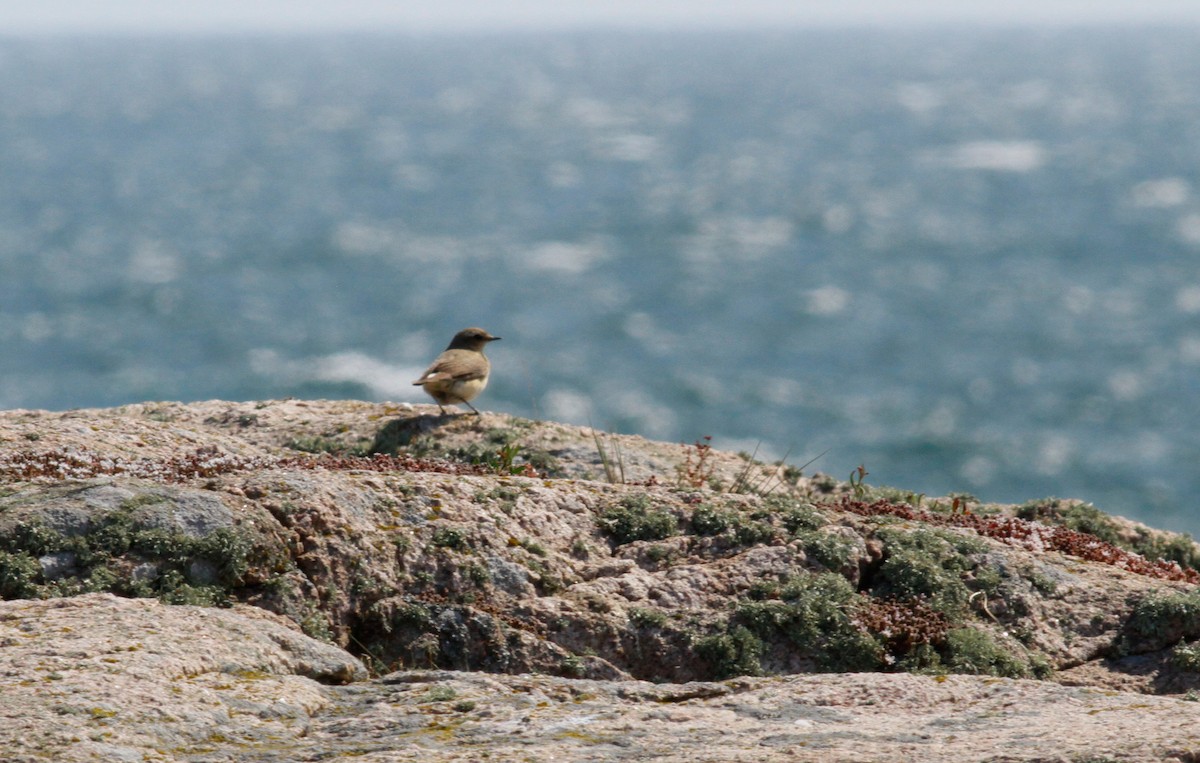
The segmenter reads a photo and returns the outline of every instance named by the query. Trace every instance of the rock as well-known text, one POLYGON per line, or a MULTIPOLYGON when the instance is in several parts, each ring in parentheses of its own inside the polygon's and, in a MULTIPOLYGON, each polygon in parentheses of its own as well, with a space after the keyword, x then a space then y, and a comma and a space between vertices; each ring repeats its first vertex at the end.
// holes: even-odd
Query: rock
POLYGON ((131 513, 135 522, 144 527, 179 533, 192 538, 204 537, 222 528, 233 526, 233 511, 216 495, 208 491, 173 488, 168 490, 149 490, 132 498, 133 506, 131 513))
POLYGON ((172 750, 171 756, 218 747, 269 745, 276 737, 292 738, 310 715, 329 703, 325 685, 366 679, 366 671, 358 660, 334 647, 309 639, 278 617, 252 607, 221 609, 165 605, 153 599, 123 599, 107 594, 89 594, 68 599, 0 602, 0 692, 5 699, 0 714, 0 746, 7 761, 49 756, 58 761, 142 760, 172 750))
POLYGON ((487 568, 491 583, 502 592, 517 598, 527 598, 536 596, 536 590, 529 571, 520 565, 497 556, 493 556, 486 560, 487 568))
MULTIPOLYGON (((214 562, 202 559, 198 559, 190 562, 187 567, 187 578, 190 584, 201 586, 211 586, 217 584, 220 579, 219 569, 214 562)), ((141 576, 142 580, 153 580, 153 577, 141 576)), ((131 575, 137 575, 135 570, 131 575)))
POLYGON ((61 552, 43 555, 37 559, 44 579, 51 581, 65 577, 75 572, 77 556, 70 552, 61 552))
POLYGON ((284 763, 351 757, 383 761, 534 760, 927 761, 932 762, 992 759, 1000 750, 1007 760, 1112 759, 1135 761, 1186 760, 1195 753, 1194 730, 1200 722, 1200 703, 1029 680, 900 674, 830 674, 674 684, 412 669, 367 680, 362 664, 343 651, 302 636, 281 618, 252 607, 221 609, 165 605, 153 600, 90 594, 65 599, 0 602, 0 745, 9 761, 51 759, 65 763, 120 760, 191 760, 284 763))
MULTIPOLYGON (((981 755, 975 741, 1001 739, 1015 759, 1093 754, 1147 760, 1186 754, 1192 742, 1173 721, 1137 737, 1134 706, 1190 720, 1200 680, 1199 549, 1193 542, 1055 498, 1007 507, 925 498, 757 463, 699 445, 680 446, 497 415, 438 417, 431 406, 288 400, 251 403, 153 403, 94 411, 0 413, 0 595, 9 600, 0 651, 14 677, 38 662, 20 650, 35 631, 48 653, 104 654, 94 667, 149 684, 113 686, 154 706, 175 682, 213 674, 247 679, 208 678, 144 712, 95 687, 18 709, 23 724, 75 719, 49 741, 79 738, 67 760, 133 758, 152 749, 202 759, 301 760, 348 754, 384 757, 586 759, 970 759, 981 755), (68 617, 89 623, 88 636, 112 628, 106 647, 87 646, 68 617), (160 651, 109 649, 120 634, 160 651), (1000 711, 1019 702, 1030 735, 1000 711), (1111 734, 1088 720, 1092 711, 1114 719, 1111 734), (366 682, 358 657, 384 678, 366 682), (88 698, 80 713, 63 697, 88 698), (162 715, 192 724, 180 732, 162 715)), ((14 734, 24 755, 37 755, 37 734, 14 734)), ((65 678, 43 678, 40 687, 55 690, 65 678)))
POLYGON ((130 571, 130 578, 135 582, 150 582, 156 579, 159 575, 159 569, 157 564, 150 562, 135 565, 130 571))

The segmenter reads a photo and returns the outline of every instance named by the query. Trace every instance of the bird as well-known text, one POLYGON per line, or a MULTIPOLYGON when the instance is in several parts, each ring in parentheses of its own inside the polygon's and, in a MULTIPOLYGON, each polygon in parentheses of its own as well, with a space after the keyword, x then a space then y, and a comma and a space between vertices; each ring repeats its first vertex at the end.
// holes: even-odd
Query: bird
POLYGON ((480 412, 469 403, 487 386, 490 369, 490 364, 483 351, 486 344, 502 339, 479 327, 469 327, 456 333, 448 346, 412 385, 421 387, 438 403, 441 414, 445 415, 444 405, 461 402, 465 404, 478 416, 480 412))

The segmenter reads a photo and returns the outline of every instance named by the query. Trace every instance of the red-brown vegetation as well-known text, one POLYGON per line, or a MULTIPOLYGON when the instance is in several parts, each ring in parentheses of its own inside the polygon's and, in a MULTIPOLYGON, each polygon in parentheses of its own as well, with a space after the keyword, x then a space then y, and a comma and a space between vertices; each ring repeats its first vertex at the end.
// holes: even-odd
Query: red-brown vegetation
POLYGON ((1089 534, 1059 526, 1052 526, 1013 517, 997 516, 983 516, 967 513, 940 514, 924 511, 905 504, 882 500, 871 503, 848 498, 833 507, 863 516, 888 515, 935 525, 964 527, 973 530, 980 535, 998 539, 1007 544, 1025 548, 1035 552, 1056 551, 1088 560, 1111 565, 1138 574, 1166 580, 1200 583, 1200 574, 1196 570, 1183 568, 1173 561, 1150 561, 1138 554, 1120 548, 1089 534))

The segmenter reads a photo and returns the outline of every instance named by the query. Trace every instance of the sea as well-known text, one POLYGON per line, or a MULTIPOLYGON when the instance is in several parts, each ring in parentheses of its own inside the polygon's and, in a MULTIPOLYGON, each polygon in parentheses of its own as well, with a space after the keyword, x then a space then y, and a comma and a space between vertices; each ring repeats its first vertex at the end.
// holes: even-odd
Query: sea
POLYGON ((689 444, 711 435, 715 446, 846 478, 861 465, 870 484, 1016 503, 1062 496, 1167 529, 1200 533, 1200 27, 941 27, 715 32, 584 31, 544 33, 10 37, 0 31, 0 408, 74 409, 155 400, 327 398, 428 402, 411 382, 461 327, 479 325, 504 338, 489 348, 494 374, 477 407, 689 444))

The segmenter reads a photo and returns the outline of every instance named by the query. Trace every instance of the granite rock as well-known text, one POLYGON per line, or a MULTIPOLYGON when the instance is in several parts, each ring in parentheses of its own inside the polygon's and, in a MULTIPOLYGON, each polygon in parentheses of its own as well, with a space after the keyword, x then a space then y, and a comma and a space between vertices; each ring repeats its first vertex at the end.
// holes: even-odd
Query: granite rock
POLYGON ((433 406, 286 400, 255 402, 150 403, 103 410, 0 412, 0 596, 0 649, 6 703, 0 746, 32 761, 58 745, 66 759, 304 760, 351 754, 377 760, 571 759, 786 760, 929 760, 994 759, 1072 759, 1087 752, 1123 760, 1195 759, 1200 747, 1192 733, 1200 674, 1196 544, 1071 502, 1043 498, 1018 507, 915 496, 897 489, 849 483, 692 444, 670 444, 500 415, 441 417, 433 406))

